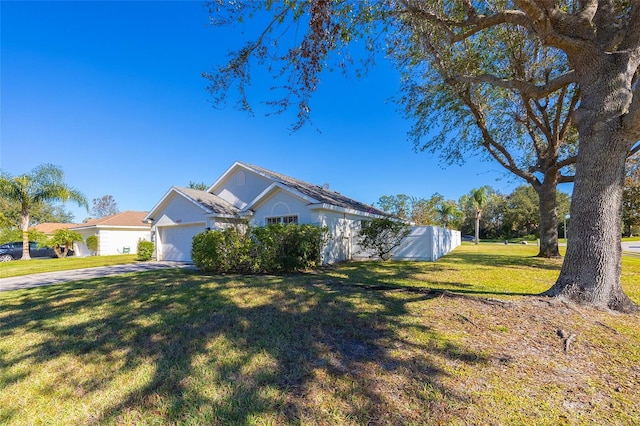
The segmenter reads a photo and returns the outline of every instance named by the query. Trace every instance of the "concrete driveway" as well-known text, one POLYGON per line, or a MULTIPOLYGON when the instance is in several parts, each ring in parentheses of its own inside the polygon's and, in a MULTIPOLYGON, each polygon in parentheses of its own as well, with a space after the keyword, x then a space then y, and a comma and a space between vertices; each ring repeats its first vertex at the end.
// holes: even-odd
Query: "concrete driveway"
POLYGON ((0 278, 0 291, 6 291, 29 288, 88 279, 139 272, 170 268, 195 268, 192 264, 162 261, 163 262, 143 262, 128 264, 62 271, 42 273, 16 277, 4 278, 0 278))

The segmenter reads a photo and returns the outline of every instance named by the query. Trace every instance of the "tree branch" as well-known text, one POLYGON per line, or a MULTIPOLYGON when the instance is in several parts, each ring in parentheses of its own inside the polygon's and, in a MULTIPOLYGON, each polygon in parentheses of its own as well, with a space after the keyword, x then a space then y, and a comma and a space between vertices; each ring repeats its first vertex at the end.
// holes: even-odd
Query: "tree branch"
POLYGON ((571 165, 575 164, 577 159, 577 156, 572 156, 565 158, 565 159, 558 162, 557 165, 558 170, 571 165))
POLYGON ((574 116, 577 104, 580 99, 580 90, 575 90, 572 97, 567 115, 563 124, 558 134, 559 140, 564 140, 573 120, 573 116, 574 116))
POLYGON ((462 20, 447 19, 427 10, 422 7, 423 2, 412 2, 409 0, 400 0, 404 7, 410 14, 424 20, 437 25, 446 31, 450 39, 450 42, 455 43, 466 39, 485 29, 501 24, 507 23, 520 26, 531 29, 531 22, 525 13, 517 10, 503 10, 493 15, 487 16, 478 14, 470 1, 466 0, 462 3, 468 19, 462 20), (454 29, 467 30, 457 34, 454 29))
POLYGON ((573 183, 575 180, 575 176, 568 176, 560 174, 559 173, 558 183, 573 183))
POLYGON ((496 86, 517 91, 524 94, 533 99, 540 99, 578 80, 574 71, 570 71, 541 86, 536 85, 527 81, 518 79, 503 79, 491 74, 483 74, 475 76, 456 76, 455 78, 461 82, 468 83, 487 83, 496 86))
POLYGON ((556 138, 560 139, 561 126, 560 122, 561 122, 562 113, 564 102, 564 100, 568 90, 568 86, 564 86, 561 90, 556 103, 555 117, 553 121, 553 127, 556 138))
POLYGON ((576 16, 579 20, 588 21, 592 21, 594 18, 598 9, 598 0, 588 0, 583 2, 583 9, 576 16))
MULTIPOLYGON (((640 82, 636 81, 635 86, 632 91, 632 100, 629 106, 628 112, 624 117, 624 124, 627 130, 630 134, 632 138, 636 140, 640 139, 640 82)), ((640 56, 640 48, 638 48, 639 54, 640 56)), ((637 68, 635 72, 638 72, 637 68)))
POLYGON ((636 49, 640 46, 640 1, 634 0, 632 5, 631 10, 629 15, 628 24, 626 31, 620 44, 619 50, 636 49))
POLYGON ((490 16, 476 15, 474 14, 469 20, 460 22, 458 27, 462 28, 470 26, 472 28, 454 36, 451 41, 455 43, 469 38, 482 30, 501 24, 511 24, 531 29, 531 23, 526 14, 516 10, 505 10, 490 16))
POLYGON ((458 92, 461 98, 470 109, 475 119, 476 123, 482 134, 483 141, 483 145, 494 159, 506 169, 529 182, 533 185, 539 183, 537 179, 534 175, 519 168, 511 155, 505 147, 494 140, 485 123, 484 116, 481 111, 471 98, 468 92, 458 92))
MULTIPOLYGON (((594 32, 590 21, 581 18, 580 15, 572 15, 561 11, 556 1, 548 0, 514 0, 514 2, 531 20, 532 28, 544 44, 561 49, 567 54, 583 52, 585 50, 593 50, 595 47, 592 42, 594 32)), ((583 17, 589 17, 588 10, 583 17)), ((588 0, 587 6, 594 0, 588 0)))

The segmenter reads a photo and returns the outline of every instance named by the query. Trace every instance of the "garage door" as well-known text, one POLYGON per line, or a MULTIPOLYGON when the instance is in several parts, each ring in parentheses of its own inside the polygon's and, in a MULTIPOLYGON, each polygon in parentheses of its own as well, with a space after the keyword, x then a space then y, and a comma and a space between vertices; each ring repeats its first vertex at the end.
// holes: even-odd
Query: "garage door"
POLYGON ((164 227, 160 227, 161 253, 161 260, 180 261, 191 262, 191 254, 192 238, 197 234, 205 230, 205 224, 198 224, 196 225, 191 225, 164 227))

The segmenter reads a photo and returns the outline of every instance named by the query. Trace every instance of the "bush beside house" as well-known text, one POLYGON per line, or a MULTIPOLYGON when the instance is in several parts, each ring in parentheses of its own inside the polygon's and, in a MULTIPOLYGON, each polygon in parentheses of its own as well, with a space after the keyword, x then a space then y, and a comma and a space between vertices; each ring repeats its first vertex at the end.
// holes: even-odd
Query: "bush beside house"
POLYGON ((92 255, 96 255, 97 252, 99 247, 99 240, 97 235, 91 235, 86 238, 85 242, 87 247, 92 253, 92 255))
POLYGON ((323 240, 326 229, 312 225, 280 224, 274 224, 263 227, 253 227, 244 232, 233 227, 222 230, 207 231, 196 235, 193 239, 193 243, 191 256, 196 267, 208 272, 221 273, 258 273, 293 272, 312 268, 321 264, 321 253, 323 245, 323 240))
POLYGON ((146 261, 151 260, 154 252, 154 243, 150 241, 143 240, 139 240, 137 246, 137 260, 142 261, 146 261))

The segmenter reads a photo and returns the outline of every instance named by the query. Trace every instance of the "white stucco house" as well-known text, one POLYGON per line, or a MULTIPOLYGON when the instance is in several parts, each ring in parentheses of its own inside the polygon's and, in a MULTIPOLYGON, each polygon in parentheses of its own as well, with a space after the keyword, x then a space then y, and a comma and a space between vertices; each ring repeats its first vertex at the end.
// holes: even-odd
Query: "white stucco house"
MULTIPOLYGON (((191 246, 193 236, 208 229, 221 229, 239 224, 247 224, 251 226, 263 226, 275 223, 289 223, 312 224, 328 228, 328 238, 323 254, 323 263, 327 264, 359 258, 357 242, 361 221, 389 215, 373 207, 357 201, 324 187, 308 183, 246 163, 235 162, 207 191, 172 186, 144 218, 152 225, 151 232, 156 249, 157 260, 191 261, 191 246)), ((397 259, 433 260, 460 245, 460 232, 432 227, 420 227, 419 233, 412 229, 411 244, 406 245, 404 255, 393 257, 397 259), (427 231, 423 228, 441 229, 440 234, 447 234, 446 243, 439 245, 433 231, 427 231), (430 239, 428 250, 420 248, 423 244, 416 244, 416 238, 430 239), (433 246, 440 250, 437 256, 433 256, 433 246)))
MULTIPOLYGON (((133 254, 137 253, 137 247, 138 241, 142 240, 151 241, 151 225, 143 220, 148 212, 134 211, 125 211, 116 214, 97 219, 91 219, 70 229, 81 234, 85 240, 89 236, 94 235, 98 236, 98 248, 97 255, 112 255, 129 253, 133 254)), ((85 243, 76 243, 74 249, 77 256, 89 256, 94 254, 87 247, 85 243)))

